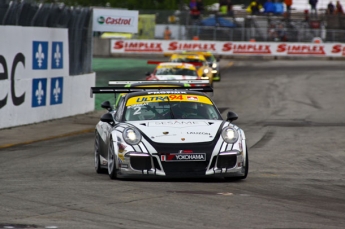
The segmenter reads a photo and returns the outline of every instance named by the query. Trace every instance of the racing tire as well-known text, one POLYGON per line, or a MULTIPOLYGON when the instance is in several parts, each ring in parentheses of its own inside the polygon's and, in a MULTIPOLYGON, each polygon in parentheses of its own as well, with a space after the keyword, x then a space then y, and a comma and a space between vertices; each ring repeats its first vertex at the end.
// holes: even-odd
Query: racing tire
POLYGON ((94 150, 94 163, 95 169, 98 174, 106 172, 105 171, 105 169, 101 168, 100 155, 100 137, 97 131, 96 131, 95 135, 94 150))
POLYGON ((224 177, 224 179, 229 181, 232 180, 242 180, 247 178, 249 169, 249 156, 248 151, 246 146, 246 160, 244 168, 244 175, 239 177, 224 177))
POLYGON ((114 180, 115 179, 117 178, 117 174, 116 163, 117 161, 114 148, 113 141, 112 139, 109 140, 108 155, 108 172, 110 179, 114 180))

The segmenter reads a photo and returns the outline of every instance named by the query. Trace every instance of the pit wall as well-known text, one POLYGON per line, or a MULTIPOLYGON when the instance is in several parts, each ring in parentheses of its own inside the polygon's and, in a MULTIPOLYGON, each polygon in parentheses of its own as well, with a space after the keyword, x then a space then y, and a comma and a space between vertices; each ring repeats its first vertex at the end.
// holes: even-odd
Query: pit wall
POLYGON ((6 26, 0 26, 0 129, 29 124, 85 113, 89 112, 94 110, 94 99, 90 98, 90 87, 95 86, 95 73, 71 76, 69 74, 68 29, 63 29, 36 27, 6 26))

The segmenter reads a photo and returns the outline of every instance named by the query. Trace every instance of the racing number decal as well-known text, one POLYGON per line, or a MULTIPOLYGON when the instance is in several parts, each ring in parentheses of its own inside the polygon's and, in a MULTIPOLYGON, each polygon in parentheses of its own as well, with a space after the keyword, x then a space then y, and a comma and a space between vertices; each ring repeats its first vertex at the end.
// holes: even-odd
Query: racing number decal
POLYGON ((169 98, 171 100, 183 100, 183 99, 182 95, 170 95, 169 98))
POLYGON ((141 106, 137 106, 132 108, 136 111, 133 113, 133 115, 137 115, 141 114, 141 106))

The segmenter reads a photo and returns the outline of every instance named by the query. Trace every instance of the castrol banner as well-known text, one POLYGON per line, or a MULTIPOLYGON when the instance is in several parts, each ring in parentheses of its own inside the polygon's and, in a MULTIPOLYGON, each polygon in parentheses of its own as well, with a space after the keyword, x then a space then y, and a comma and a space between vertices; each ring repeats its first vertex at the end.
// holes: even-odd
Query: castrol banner
POLYGON ((161 40, 121 40, 113 39, 111 42, 111 53, 115 54, 118 53, 129 53, 153 54, 168 53, 186 51, 209 51, 218 55, 229 55, 274 56, 297 56, 320 57, 345 57, 345 44, 337 43, 298 43, 276 42, 234 42, 212 41, 185 41, 173 40, 169 41, 161 40))
POLYGON ((93 8, 93 31, 106 32, 115 32, 134 33, 138 33, 138 21, 139 15, 138 11, 130 10, 103 9, 93 8))

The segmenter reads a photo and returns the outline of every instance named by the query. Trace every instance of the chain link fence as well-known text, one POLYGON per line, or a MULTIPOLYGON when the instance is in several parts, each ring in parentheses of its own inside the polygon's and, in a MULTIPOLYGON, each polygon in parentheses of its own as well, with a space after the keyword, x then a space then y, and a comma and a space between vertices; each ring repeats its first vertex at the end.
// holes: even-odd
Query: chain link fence
POLYGON ((17 2, 12 1, 8 3, 5 1, 0 1, 0 25, 26 26, 41 27, 64 28, 68 28, 69 44, 69 62, 70 75, 79 75, 93 72, 92 71, 92 9, 83 7, 69 7, 62 4, 53 3, 49 4, 37 4, 23 1, 17 2))
MULTIPOLYGON (((219 16, 216 12, 204 11, 200 18, 196 20, 191 17, 188 10, 140 10, 138 14, 154 14, 156 17, 156 29, 161 25, 168 26, 171 28, 179 28, 173 39, 184 40, 190 40, 196 37, 200 40, 235 41, 248 41, 254 39, 257 41, 277 41, 300 42, 311 42, 315 37, 319 37, 325 42, 345 42, 345 15, 321 15, 317 18, 310 17, 302 12, 292 14, 290 18, 286 18, 286 15, 260 15, 256 16, 248 15, 244 10, 240 11, 236 11, 232 17, 227 17, 219 16), (204 20, 215 18, 215 23, 211 26, 202 25, 204 20), (222 26, 219 20, 226 20, 235 26, 222 26)), ((162 39, 162 32, 155 36, 158 39, 162 39)))

